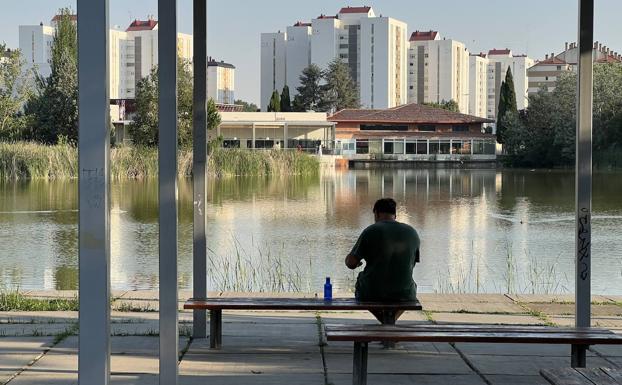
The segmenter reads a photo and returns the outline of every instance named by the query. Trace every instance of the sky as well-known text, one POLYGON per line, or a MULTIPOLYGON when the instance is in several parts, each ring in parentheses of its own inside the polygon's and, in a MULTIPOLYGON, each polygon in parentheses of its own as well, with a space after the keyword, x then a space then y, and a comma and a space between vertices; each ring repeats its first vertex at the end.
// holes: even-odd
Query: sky
MULTIPOLYGON (((565 42, 575 42, 577 35, 577 0, 434 0, 364 0, 360 2, 325 0, 304 1, 300 0, 234 0, 220 1, 208 0, 208 55, 236 65, 236 98, 259 103, 260 73, 260 33, 282 30, 298 21, 309 21, 321 14, 336 14, 341 6, 371 5, 378 15, 393 17, 407 23, 410 32, 417 30, 439 30, 442 36, 462 41, 471 52, 485 52, 493 48, 509 48, 518 54, 526 54, 535 59, 543 59, 545 54, 562 52, 565 42)), ((47 24, 58 8, 69 7, 76 9, 76 0, 27 0, 15 1, 3 0, 0 16, 0 41, 13 48, 18 48, 18 26, 43 22, 47 24)), ((596 0, 595 39, 615 51, 622 52, 622 0, 596 0)), ((124 30, 134 18, 146 19, 149 14, 157 17, 157 0, 110 0, 110 24, 124 30)), ((179 32, 192 33, 192 0, 179 0, 179 32)))

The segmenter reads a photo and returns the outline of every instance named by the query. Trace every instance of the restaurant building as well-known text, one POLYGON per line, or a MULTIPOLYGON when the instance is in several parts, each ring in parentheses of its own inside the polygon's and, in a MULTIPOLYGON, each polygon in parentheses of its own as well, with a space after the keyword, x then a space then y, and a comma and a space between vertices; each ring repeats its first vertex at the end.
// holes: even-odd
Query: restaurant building
POLYGON ((331 116, 328 120, 335 123, 335 151, 345 157, 352 159, 362 159, 430 161, 488 161, 496 159, 496 135, 486 133, 485 125, 494 122, 488 119, 454 112, 414 103, 388 109, 344 109, 331 116))

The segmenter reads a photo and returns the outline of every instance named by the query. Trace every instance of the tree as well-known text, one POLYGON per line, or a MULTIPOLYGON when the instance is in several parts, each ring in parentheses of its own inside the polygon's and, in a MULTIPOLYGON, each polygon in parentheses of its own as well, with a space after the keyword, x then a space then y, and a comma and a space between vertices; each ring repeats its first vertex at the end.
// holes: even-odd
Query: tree
POLYGON ((335 59, 329 63, 328 68, 324 71, 323 76, 325 83, 321 88, 321 99, 319 109, 328 112, 333 112, 348 108, 359 108, 360 106, 358 89, 356 83, 351 77, 349 68, 344 62, 339 59, 335 59))
POLYGON ((460 111, 458 103, 454 100, 452 99, 448 101, 442 100, 441 103, 423 103, 424 105, 432 107, 446 110, 459 113, 460 111))
MULTIPOLYGON (((128 129, 134 143, 138 145, 154 146, 158 144, 159 121, 158 112, 158 68, 154 67, 149 75, 138 82, 136 89, 136 114, 128 129)), ((178 59, 178 81, 177 85, 178 103, 178 144, 183 147, 188 147, 192 145, 193 116, 193 76, 189 62, 183 59, 178 59)), ((212 129, 220 125, 220 115, 214 102, 211 98, 207 103, 208 115, 208 125, 205 129, 212 129)))
POLYGON ((242 110, 245 112, 256 112, 260 109, 259 108, 255 103, 247 102, 240 99, 234 101, 234 104, 237 105, 242 106, 242 110))
POLYGON ((37 90, 26 106, 26 112, 30 117, 32 128, 32 139, 47 143, 56 143, 61 136, 72 142, 76 143, 78 132, 78 110, 77 101, 78 97, 77 76, 77 34, 76 27, 71 18, 71 11, 66 8, 59 11, 59 18, 52 44, 50 65, 52 74, 47 78, 38 78, 37 83, 37 90))
POLYGON ((280 98, 280 111, 283 112, 291 112, 292 110, 289 88, 286 84, 283 88, 280 98))
POLYGON ((280 112, 281 110, 281 103, 279 94, 277 90, 274 90, 271 96, 270 102, 269 102, 267 110, 269 112, 280 112))
POLYGON ((504 133, 507 127, 504 124, 504 118, 507 112, 518 113, 515 89, 511 69, 508 67, 506 74, 505 80, 501 85, 499 103, 497 117, 497 125, 496 129, 497 133, 497 141, 501 144, 505 143, 504 133))
POLYGON ((303 112, 306 111, 315 110, 321 101, 321 88, 320 83, 322 79, 322 71, 317 65, 311 64, 310 66, 304 69, 299 79, 301 85, 297 88, 298 94, 294 99, 294 110, 303 112))
POLYGON ((25 60, 21 56, 19 51, 7 49, 4 44, 0 44, 0 140, 14 141, 23 139, 26 123, 26 119, 23 113, 23 106, 29 98, 31 94, 31 89, 33 85, 31 73, 24 71, 25 60))

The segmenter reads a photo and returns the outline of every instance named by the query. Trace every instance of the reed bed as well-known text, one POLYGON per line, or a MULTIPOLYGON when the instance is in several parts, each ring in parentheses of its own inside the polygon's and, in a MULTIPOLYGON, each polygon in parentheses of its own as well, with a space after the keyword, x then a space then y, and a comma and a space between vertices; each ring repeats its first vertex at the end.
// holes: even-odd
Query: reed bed
MULTIPOLYGON (((55 179, 76 178, 78 170, 78 156, 77 149, 69 144, 47 145, 28 142, 16 142, 14 143, 0 143, 0 180, 55 179)), ((208 173, 215 177, 286 175, 313 175, 319 173, 319 161, 313 156, 301 152, 272 150, 260 151, 233 149, 215 149, 208 159, 208 173)), ((158 153, 156 148, 125 146, 112 148, 110 153, 111 167, 111 178, 116 179, 140 179, 158 176, 158 153)), ((178 157, 178 172, 180 177, 188 177, 192 175, 192 151, 188 149, 180 149, 178 157)))

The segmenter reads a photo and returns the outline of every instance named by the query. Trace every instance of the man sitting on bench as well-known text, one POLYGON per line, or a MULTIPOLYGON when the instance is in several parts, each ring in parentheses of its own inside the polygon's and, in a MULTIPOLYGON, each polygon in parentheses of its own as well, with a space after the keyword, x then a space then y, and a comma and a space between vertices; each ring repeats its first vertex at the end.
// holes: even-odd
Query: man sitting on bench
MULTIPOLYGON (((347 268, 355 269, 362 265, 363 259, 366 263, 364 270, 358 274, 355 295, 357 300, 364 302, 403 302, 416 300, 416 284, 413 279, 413 270, 415 263, 419 261, 419 253, 420 239, 415 229, 409 225, 396 221, 396 202, 390 198, 386 198, 376 201, 373 210, 375 223, 365 229, 360 236, 345 261, 347 268)), ((383 315, 372 312, 382 323, 383 315)), ((401 311, 391 317, 395 320, 401 315, 401 311)))

